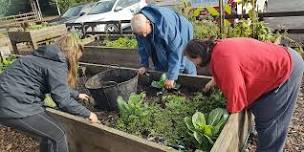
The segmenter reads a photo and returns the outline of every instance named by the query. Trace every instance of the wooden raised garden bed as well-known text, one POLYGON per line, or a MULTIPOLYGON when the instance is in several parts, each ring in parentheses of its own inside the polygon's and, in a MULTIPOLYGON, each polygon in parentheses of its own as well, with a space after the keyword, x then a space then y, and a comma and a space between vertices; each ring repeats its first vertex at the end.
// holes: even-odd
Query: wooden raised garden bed
POLYGON ((110 65, 114 65, 126 67, 131 67, 136 68, 140 66, 139 61, 140 60, 137 49, 136 44, 136 40, 128 38, 122 38, 122 37, 115 40, 93 41, 95 42, 90 43, 85 46, 85 50, 82 57, 79 61, 90 63, 101 64, 110 65))
POLYGON ((97 64, 114 65, 122 66, 127 67, 139 67, 139 56, 137 50, 138 49, 118 48, 108 48, 101 46, 85 46, 85 50, 80 60, 82 62, 93 63, 97 64))
POLYGON ((9 37, 11 41, 13 48, 13 49, 16 54, 20 54, 19 49, 18 51, 17 44, 20 43, 25 42, 29 42, 31 45, 33 49, 37 49, 39 45, 44 43, 47 44, 52 41, 53 41, 57 38, 58 38, 67 31, 65 25, 55 25, 57 26, 52 26, 41 28, 43 29, 26 31, 21 31, 15 32, 17 31, 12 32, 8 32, 9 37))
MULTIPOLYGON (((82 118, 52 109, 48 109, 48 112, 57 119, 62 122, 67 131, 70 149, 71 152, 111 152, 116 152, 120 151, 129 152, 159 152, 178 151, 162 144, 155 143, 139 137, 111 128, 101 124, 92 124, 82 118)), ((231 114, 211 150, 213 152, 236 152, 241 150, 246 142, 251 129, 252 121, 251 113, 244 111, 240 113, 231 114)), ((197 89, 209 81, 211 77, 201 76, 193 77, 185 75, 181 75, 178 81, 182 86, 195 88, 197 89)), ((94 74, 104 70, 122 68, 122 67, 88 64, 81 64, 87 68, 87 73, 94 74)), ((162 73, 151 71, 149 76, 146 78, 140 77, 139 84, 149 83, 153 79, 154 79, 162 73)), ((129 68, 123 68, 123 69, 136 70, 129 68)))

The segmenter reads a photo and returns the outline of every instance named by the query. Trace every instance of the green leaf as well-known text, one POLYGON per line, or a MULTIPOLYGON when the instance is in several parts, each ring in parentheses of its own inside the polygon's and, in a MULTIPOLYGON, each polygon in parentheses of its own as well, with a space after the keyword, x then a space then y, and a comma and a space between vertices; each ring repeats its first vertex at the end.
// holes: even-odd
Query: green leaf
POLYGON ((53 108, 57 107, 57 105, 48 93, 45 97, 44 102, 44 106, 50 107, 53 108))
POLYGON ((192 117, 192 122, 195 128, 197 129, 202 128, 199 126, 202 126, 206 125, 206 122, 204 114, 200 112, 196 112, 192 117))
POLYGON ((202 143, 200 144, 199 148, 204 151, 209 151, 211 148, 213 144, 213 143, 212 139, 207 136, 203 135, 202 134, 202 138, 200 139, 202 139, 202 143))
POLYGON ((195 131, 193 134, 194 137, 199 144, 202 144, 204 139, 203 140, 203 135, 200 133, 195 131))
POLYGON ((118 96, 117 101, 118 108, 121 113, 129 111, 129 108, 125 100, 120 96, 118 96))
POLYGON ((204 135, 211 137, 213 137, 213 135, 214 127, 210 125, 203 125, 202 127, 201 125, 201 130, 204 135))
POLYGON ((204 134, 204 139, 205 137, 212 146, 214 143, 214 142, 209 136, 205 135, 204 134))
POLYGON ((195 128, 192 123, 191 118, 187 117, 186 118, 185 116, 184 121, 187 127, 190 131, 195 132, 195 128))
POLYGON ((163 87, 160 86, 158 81, 152 81, 151 86, 155 88, 161 89, 163 87))
POLYGON ((213 110, 209 113, 207 121, 208 126, 209 125, 215 126, 221 119, 221 118, 223 115, 225 111, 225 110, 221 108, 217 108, 213 110))
POLYGON ((212 134, 217 135, 222 127, 223 127, 227 120, 229 116, 229 115, 226 110, 225 111, 221 119, 218 123, 214 128, 214 133, 212 134))
POLYGON ((168 79, 167 78, 166 73, 163 73, 160 78, 160 81, 164 81, 168 79))

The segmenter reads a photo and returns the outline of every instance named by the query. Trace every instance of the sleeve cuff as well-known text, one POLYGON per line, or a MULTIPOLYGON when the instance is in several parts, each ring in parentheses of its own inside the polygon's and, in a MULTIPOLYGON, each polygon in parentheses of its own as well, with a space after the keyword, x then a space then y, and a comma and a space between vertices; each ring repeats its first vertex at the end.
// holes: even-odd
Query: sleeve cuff
POLYGON ((79 96, 79 92, 75 90, 71 89, 70 90, 71 97, 77 100, 79 96))
POLYGON ((178 79, 178 75, 180 74, 167 73, 167 76, 168 80, 177 80, 178 79))

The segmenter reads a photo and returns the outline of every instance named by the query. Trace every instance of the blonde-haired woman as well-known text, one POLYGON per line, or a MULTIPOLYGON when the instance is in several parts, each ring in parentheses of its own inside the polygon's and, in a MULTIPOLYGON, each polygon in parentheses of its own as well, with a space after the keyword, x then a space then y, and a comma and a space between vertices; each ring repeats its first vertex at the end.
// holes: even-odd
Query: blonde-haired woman
POLYGON ((84 94, 80 94, 76 91, 72 90, 76 83, 77 71, 77 60, 81 57, 83 48, 71 34, 63 35, 56 44, 41 47, 34 51, 32 55, 22 57, 17 60, 0 75, 0 123, 7 126, 33 134, 41 137, 40 151, 47 152, 68 152, 68 146, 65 132, 58 122, 48 115, 43 107, 43 100, 46 93, 50 93, 52 98, 57 104, 59 108, 72 114, 78 115, 89 119, 93 123, 98 121, 97 116, 76 101, 75 99, 87 100, 88 96, 84 94))

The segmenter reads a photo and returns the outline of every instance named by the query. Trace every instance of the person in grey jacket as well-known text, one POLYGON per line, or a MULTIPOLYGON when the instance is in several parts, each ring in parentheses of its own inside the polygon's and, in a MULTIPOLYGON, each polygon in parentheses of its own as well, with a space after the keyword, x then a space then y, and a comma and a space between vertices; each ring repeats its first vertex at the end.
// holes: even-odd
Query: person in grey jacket
POLYGON ((67 112, 87 118, 93 123, 98 122, 97 116, 86 108, 76 101, 75 99, 88 100, 88 96, 84 94, 79 94, 78 92, 71 89, 76 84, 77 66, 77 60, 81 57, 83 48, 71 34, 66 34, 60 38, 57 44, 50 45, 41 47, 34 51, 32 55, 25 56, 18 59, 3 72, 0 75, 0 123, 6 126, 30 133, 41 137, 40 150, 42 152, 68 152, 67 138, 63 128, 61 125, 45 112, 43 105, 45 94, 49 93, 59 109, 61 109, 67 112))

